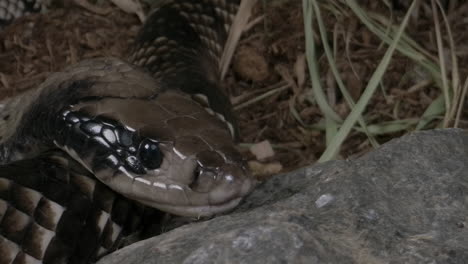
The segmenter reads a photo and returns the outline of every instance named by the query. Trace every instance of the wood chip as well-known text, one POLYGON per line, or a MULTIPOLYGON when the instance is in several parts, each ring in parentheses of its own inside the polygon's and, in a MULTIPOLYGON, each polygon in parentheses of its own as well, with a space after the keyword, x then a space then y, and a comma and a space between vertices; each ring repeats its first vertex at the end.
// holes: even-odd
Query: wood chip
POLYGON ((281 172, 283 168, 282 164, 278 162, 266 163, 266 164, 258 162, 259 161, 249 161, 248 164, 251 171, 259 180, 265 179, 272 175, 277 174, 281 172))
POLYGON ((259 160, 263 160, 267 158, 271 157, 275 155, 274 151, 269 141, 266 140, 259 143, 255 144, 250 147, 250 152, 255 155, 256 159, 259 160))

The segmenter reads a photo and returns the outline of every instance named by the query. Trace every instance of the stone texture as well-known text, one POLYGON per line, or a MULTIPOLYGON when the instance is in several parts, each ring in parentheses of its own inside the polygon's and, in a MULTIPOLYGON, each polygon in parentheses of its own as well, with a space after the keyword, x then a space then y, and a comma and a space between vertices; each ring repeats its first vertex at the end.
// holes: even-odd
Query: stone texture
POLYGON ((99 264, 123 263, 130 264, 173 263, 433 263, 468 263, 468 132, 456 129, 446 129, 420 132, 408 135, 384 145, 377 150, 357 159, 344 161, 333 161, 304 168, 287 174, 274 176, 256 189, 235 212, 207 221, 188 224, 153 238, 130 245, 102 259, 99 264))

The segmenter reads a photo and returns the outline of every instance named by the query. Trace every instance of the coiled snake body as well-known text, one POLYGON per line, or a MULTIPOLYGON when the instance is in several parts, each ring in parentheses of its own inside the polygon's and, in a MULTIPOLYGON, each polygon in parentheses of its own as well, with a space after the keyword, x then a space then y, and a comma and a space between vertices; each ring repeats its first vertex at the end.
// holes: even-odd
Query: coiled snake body
MULTIPOLYGON (((127 62, 116 58, 101 58, 84 61, 52 75, 36 89, 0 103, 0 162, 4 164, 0 171, 0 263, 89 263, 114 249, 120 237, 134 229, 142 222, 147 211, 143 205, 184 216, 207 216, 233 209, 253 187, 255 182, 233 144, 237 131, 229 102, 219 88, 218 61, 228 34, 228 30, 239 4, 236 0, 176 0, 165 2, 152 12, 139 33, 127 62), (55 152, 42 158, 35 158, 56 149, 66 152, 71 158, 55 152)), ((23 0, 0 0, 2 3, 23 0)))

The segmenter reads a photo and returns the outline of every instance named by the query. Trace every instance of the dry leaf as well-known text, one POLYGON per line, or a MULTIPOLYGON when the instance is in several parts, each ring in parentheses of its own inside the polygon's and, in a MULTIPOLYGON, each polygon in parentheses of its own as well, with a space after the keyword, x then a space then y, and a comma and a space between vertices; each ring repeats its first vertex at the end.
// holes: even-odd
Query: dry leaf
POLYGON ((137 15, 142 23, 145 21, 146 17, 144 13, 143 8, 139 0, 111 0, 111 2, 112 2, 122 10, 128 13, 132 13, 137 15))
POLYGON ((306 59, 304 53, 302 53, 298 55, 296 61, 294 65, 294 70, 296 75, 297 81, 297 85, 300 90, 304 87, 306 78, 306 59))
POLYGON ((91 12, 96 13, 94 14, 105 15, 107 14, 112 10, 108 8, 103 8, 97 5, 92 4, 86 0, 74 0, 74 4, 75 3, 80 6, 91 12))

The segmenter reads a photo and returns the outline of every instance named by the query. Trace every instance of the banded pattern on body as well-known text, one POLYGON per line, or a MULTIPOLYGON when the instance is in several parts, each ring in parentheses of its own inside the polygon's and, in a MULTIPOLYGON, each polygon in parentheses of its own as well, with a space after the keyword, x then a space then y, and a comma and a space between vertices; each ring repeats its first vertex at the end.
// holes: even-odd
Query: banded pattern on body
POLYGON ((159 81, 164 89, 177 89, 191 95, 193 99, 203 105, 205 109, 221 121, 225 122, 234 138, 238 137, 237 123, 231 109, 231 104, 222 89, 222 84, 219 79, 219 63, 228 34, 231 25, 238 9, 239 0, 201 0, 197 1, 185 0, 173 0, 164 2, 164 4, 154 9, 139 33, 131 50, 129 58, 133 64, 141 66, 150 71, 154 78, 159 81))
POLYGON ((89 263, 117 248, 120 239, 140 229, 145 217, 158 218, 154 217, 158 212, 127 199, 108 188, 87 171, 82 169, 76 162, 66 158, 60 152, 53 155, 32 160, 21 161, 2 168, 0 174, 0 263, 89 263))
POLYGON ((39 12, 41 9, 41 0, 2 0, 0 3, 0 26, 7 24, 16 18, 18 18, 28 13, 33 12, 39 12))

